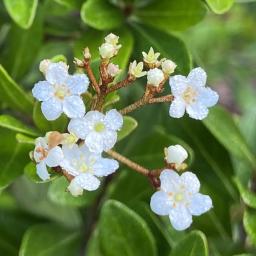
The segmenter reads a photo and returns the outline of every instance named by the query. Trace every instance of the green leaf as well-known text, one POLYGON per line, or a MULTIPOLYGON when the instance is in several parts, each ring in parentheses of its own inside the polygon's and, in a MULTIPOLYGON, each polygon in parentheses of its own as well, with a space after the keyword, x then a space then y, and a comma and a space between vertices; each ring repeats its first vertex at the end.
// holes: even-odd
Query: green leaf
POLYGON ((103 256, 100 246, 99 233, 99 229, 97 228, 95 229, 94 229, 93 233, 89 240, 86 248, 86 252, 84 256, 103 256))
POLYGON ((198 0, 182 0, 176 1, 164 0, 159 1, 153 1, 148 5, 139 9, 134 12, 133 20, 134 20, 140 23, 144 23, 157 28, 167 31, 179 30, 183 30, 197 23, 202 20, 206 12, 206 9, 202 1, 198 0))
POLYGON ((12 79, 2 65, 0 65, 0 87, 1 91, 0 98, 0 102, 4 102, 5 103, 10 107, 16 110, 18 110, 24 112, 28 114, 31 114, 33 105, 32 100, 20 86, 16 84, 14 80, 12 80, 12 79))
POLYGON ((33 113, 33 120, 38 129, 43 132, 54 131, 64 132, 66 129, 68 122, 68 118, 63 114, 56 120, 52 121, 48 121, 44 116, 42 113, 41 108, 41 104, 40 102, 36 102, 34 106, 33 113))
POLYGON ((123 121, 124 119, 124 121, 123 125, 121 129, 118 133, 118 139, 119 141, 125 138, 126 137, 135 130, 138 125, 137 121, 133 118, 129 116, 124 116, 123 121))
POLYGON ((63 227, 52 224, 42 224, 40 225, 34 226, 28 229, 25 234, 23 238, 19 253, 19 256, 33 256, 37 255, 52 256, 61 254, 63 256, 78 255, 80 247, 79 245, 80 241, 80 234, 77 232, 63 228, 63 227))
POLYGON ((179 255, 186 256, 208 256, 208 248, 207 241, 205 236, 202 232, 198 231, 194 231, 189 234, 176 245, 173 249, 170 255, 171 256, 175 256, 179 255))
POLYGON ((117 201, 112 200, 108 200, 103 206, 101 212, 99 226, 99 230, 100 242, 103 254, 103 255, 108 256, 118 256, 122 255, 129 256, 139 256, 144 255, 151 256, 156 255, 156 247, 154 239, 147 225, 143 219, 129 208, 123 204, 117 201))
POLYGON ((243 224, 246 231, 249 237, 251 242, 255 245, 256 245, 256 213, 248 210, 246 210, 244 214, 243 220, 243 224))
POLYGON ((84 0, 55 0, 55 2, 61 5, 63 5, 67 7, 78 8, 79 8, 81 4, 83 1, 84 0))
POLYGON ((228 151, 238 158, 246 160, 253 166, 256 166, 256 160, 244 137, 242 135, 239 129, 233 119, 230 113, 223 108, 218 106, 212 109, 211 109, 209 114, 207 118, 203 122, 210 131, 228 151))
POLYGON ((39 136, 39 133, 33 129, 27 126, 15 118, 11 116, 7 115, 0 115, 0 127, 6 128, 14 131, 22 133, 33 136, 39 136))
POLYGON ((113 92, 109 94, 108 94, 105 99, 103 107, 104 109, 111 106, 115 103, 117 103, 120 99, 120 97, 117 92, 113 92))
POLYGON ((35 139, 27 136, 26 135, 17 133, 16 136, 16 140, 20 143, 29 144, 34 146, 35 139))
POLYGON ((67 63, 67 59, 64 55, 60 54, 58 55, 56 55, 53 57, 51 59, 52 62, 60 62, 61 61, 67 63))
POLYGON ((35 16, 38 3, 38 0, 3 0, 4 4, 8 12, 11 17, 18 25, 24 29, 28 29, 32 24, 35 16))
POLYGON ((250 191, 249 190, 249 189, 244 186, 243 185, 239 180, 238 178, 235 178, 235 182, 237 186, 241 196, 246 205, 250 206, 251 207, 256 209, 256 194, 250 191))
POLYGON ((104 30, 113 29, 119 27, 123 23, 123 19, 124 19, 120 9, 119 9, 112 5, 107 1, 103 0, 87 0, 83 5, 81 9, 81 17, 84 23, 85 23, 92 27, 100 30, 104 30))
POLYGON ((69 184, 65 177, 60 177, 52 182, 50 185, 48 192, 48 196, 52 202, 53 202, 60 205, 67 206, 71 206, 75 207, 82 206, 87 206, 91 204, 98 194, 98 191, 93 191, 91 192, 87 191, 81 196, 75 197, 70 194, 67 190, 67 188, 69 184))
POLYGON ((234 0, 206 0, 207 3, 211 9, 213 11, 218 14, 221 14, 226 12, 231 8, 234 3, 234 0))
POLYGON ((172 59, 177 65, 177 70, 182 73, 185 74, 189 72, 192 66, 191 57, 186 46, 183 41, 179 38, 175 36, 149 27, 136 25, 137 26, 133 26, 135 34, 135 46, 136 56, 141 59, 141 51, 148 51, 151 46, 155 49, 153 50, 160 52, 164 58, 172 59))

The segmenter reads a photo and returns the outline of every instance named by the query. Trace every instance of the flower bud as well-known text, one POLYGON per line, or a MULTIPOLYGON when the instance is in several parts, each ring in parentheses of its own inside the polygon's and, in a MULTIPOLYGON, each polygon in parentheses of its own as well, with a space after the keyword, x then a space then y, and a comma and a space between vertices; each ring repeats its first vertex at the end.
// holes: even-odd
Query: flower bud
POLYGON ((88 47, 86 47, 83 51, 83 53, 84 59, 89 60, 91 57, 90 51, 88 47))
POLYGON ((73 62, 76 66, 80 67, 83 67, 84 66, 84 62, 77 58, 76 59, 75 57, 73 62))
POLYGON ((49 66, 52 62, 48 59, 45 59, 41 61, 39 65, 39 69, 41 72, 45 74, 49 66))
POLYGON ((162 72, 163 71, 157 68, 155 68, 150 70, 147 73, 147 84, 154 86, 158 87, 157 86, 164 80, 164 73, 162 72))
POLYGON ((104 59, 109 59, 115 56, 116 52, 117 54, 116 47, 109 43, 103 43, 99 48, 99 52, 101 57, 104 59))
POLYGON ((109 34, 104 38, 106 43, 108 43, 114 45, 114 46, 117 45, 119 38, 119 36, 114 35, 116 34, 111 33, 109 34))
POLYGON ((132 76, 136 78, 142 77, 142 76, 146 75, 147 72, 145 71, 143 71, 143 62, 139 62, 138 65, 136 60, 134 61, 131 63, 130 62, 129 69, 128 73, 132 76))
POLYGON ((142 52, 144 62, 148 64, 156 64, 159 56, 160 56, 160 53, 157 52, 155 53, 152 47, 151 47, 148 53, 142 52))
POLYGON ((177 66, 173 61, 167 59, 163 61, 161 65, 162 69, 162 70, 165 74, 169 75, 174 72, 174 71, 177 66))
POLYGON ((178 165, 177 167, 181 165, 187 159, 188 155, 187 151, 180 145, 173 145, 166 148, 165 149, 165 158, 166 162, 170 164, 174 164, 178 165))
POLYGON ((119 66, 112 63, 109 63, 107 68, 107 72, 111 77, 115 77, 116 76, 120 73, 121 69, 120 71, 119 66))

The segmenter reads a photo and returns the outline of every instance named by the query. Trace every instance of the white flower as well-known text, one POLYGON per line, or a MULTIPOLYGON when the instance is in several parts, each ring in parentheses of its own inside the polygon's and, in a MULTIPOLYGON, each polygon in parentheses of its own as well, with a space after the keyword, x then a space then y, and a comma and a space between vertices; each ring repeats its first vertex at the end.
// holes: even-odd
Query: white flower
POLYGON ((181 166, 183 162, 187 159, 188 155, 187 151, 180 145, 172 145, 165 149, 165 159, 167 163, 171 164, 175 164, 177 169, 179 166, 181 166))
POLYGON ((119 66, 112 63, 109 63, 107 67, 107 73, 112 77, 118 76, 117 75, 120 73, 121 69, 120 71, 119 66))
POLYGON ((111 33, 109 34, 104 38, 106 43, 108 43, 113 45, 117 45, 118 44, 119 36, 114 35, 116 34, 111 33))
POLYGON ((167 60, 163 60, 161 65, 162 69, 162 70, 165 74, 169 75, 174 72, 174 71, 177 66, 173 61, 166 59, 167 60))
POLYGON ((113 147, 117 140, 117 131, 122 127, 123 123, 123 117, 117 110, 113 109, 106 113, 106 115, 98 111, 91 111, 87 112, 83 118, 75 119, 71 120, 68 126, 68 131, 76 135, 79 139, 84 139, 86 144, 91 151, 99 153, 103 151, 107 151, 113 147))
POLYGON ((160 176, 161 186, 160 191, 155 192, 152 196, 150 204, 152 211, 159 215, 169 215, 169 218, 172 225, 176 230, 182 230, 186 229, 191 225, 192 221, 192 215, 198 216, 206 212, 212 208, 212 201, 210 197, 206 195, 199 193, 200 183, 196 175, 191 172, 184 172, 180 177, 175 171, 166 169, 162 172, 160 176))
POLYGON ((158 53, 157 51, 156 54, 151 46, 150 49, 148 53, 144 52, 142 52, 144 62, 149 64, 153 64, 157 63, 158 59, 158 58, 160 55, 159 51, 158 53))
POLYGON ((60 164, 63 159, 63 154, 62 150, 59 146, 55 146, 52 148, 49 147, 47 137, 40 137, 35 140, 35 148, 33 154, 34 160, 37 162, 36 167, 38 176, 43 180, 46 180, 50 178, 50 176, 47 170, 47 166, 51 167, 55 167, 60 165, 60 164))
POLYGON ((205 87, 207 76, 204 70, 200 67, 192 70, 187 77, 182 76, 178 75, 171 77, 169 81, 172 92, 174 99, 170 107, 169 113, 171 117, 179 118, 183 116, 186 110, 190 117, 195 119, 202 120, 207 116, 208 112, 208 107, 214 106, 217 102, 219 97, 217 93, 209 88, 210 87, 205 87))
POLYGON ((74 176, 68 188, 72 195, 76 196, 82 194, 83 190, 91 191, 95 190, 99 187, 100 183, 99 177, 107 176, 111 174, 117 170, 119 166, 118 162, 115 160, 104 158, 102 158, 100 154, 92 153, 84 143, 81 147, 74 143, 73 147, 63 146, 64 159, 61 164, 61 167, 66 170, 70 174, 74 176))
POLYGON ((141 77, 147 74, 147 72, 145 71, 143 71, 143 62, 139 62, 138 65, 136 60, 134 60, 131 64, 130 62, 129 69, 128 73, 134 77, 137 78, 141 77))
POLYGON ((157 86, 164 80, 164 75, 163 71, 157 68, 153 68, 155 69, 150 69, 147 73, 147 84, 154 86, 158 87, 157 86))
POLYGON ((48 67, 45 72, 46 81, 37 82, 32 90, 33 95, 37 100, 42 101, 41 108, 42 112, 47 120, 55 120, 64 112, 68 117, 73 118, 82 117, 85 112, 85 108, 84 103, 80 96, 83 93, 87 90, 89 83, 88 77, 84 74, 80 74, 68 75, 68 68, 66 64, 62 62, 58 63, 50 63, 48 67))

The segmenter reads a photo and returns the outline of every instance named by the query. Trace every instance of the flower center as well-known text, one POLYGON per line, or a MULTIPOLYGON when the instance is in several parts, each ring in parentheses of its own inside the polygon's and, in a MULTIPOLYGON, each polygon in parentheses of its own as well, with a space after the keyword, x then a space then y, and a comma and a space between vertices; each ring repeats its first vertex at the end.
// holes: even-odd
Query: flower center
POLYGON ((55 91, 55 97, 56 97, 61 100, 63 100, 66 96, 70 95, 70 91, 69 90, 65 85, 57 85, 55 91))
POLYGON ((103 122, 99 122, 95 124, 94 129, 96 132, 101 132, 105 130, 105 124, 103 122))
POLYGON ((180 202, 183 201, 184 197, 183 193, 177 193, 176 195, 175 193, 174 199, 176 202, 180 202))
POLYGON ((184 92, 182 96, 183 96, 184 101, 188 104, 190 104, 194 102, 195 102, 197 94, 196 90, 191 86, 188 86, 184 92))

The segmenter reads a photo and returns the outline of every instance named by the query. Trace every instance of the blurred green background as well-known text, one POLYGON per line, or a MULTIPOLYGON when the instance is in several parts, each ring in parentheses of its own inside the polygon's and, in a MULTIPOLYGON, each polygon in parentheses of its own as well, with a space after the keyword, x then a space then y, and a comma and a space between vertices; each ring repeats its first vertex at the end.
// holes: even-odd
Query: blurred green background
MULTIPOLYGON (((203 256, 256 255, 256 131, 256 80, 255 76, 256 60, 256 1, 240 0, 235 2, 231 0, 71 0, 5 0, 0 2, 0 187, 0 255, 7 256, 11 255, 34 256, 40 255, 137 256, 203 256), (202 66, 208 72, 208 84, 220 93, 220 106, 211 109, 208 117, 202 122, 184 118, 176 120, 168 117, 168 106, 148 106, 131 115, 139 122, 137 128, 133 125, 130 136, 119 142, 116 150, 151 169, 163 166, 163 147, 179 143, 190 152, 189 168, 197 174, 202 184, 202 191, 213 197, 214 209, 202 216, 194 218, 194 223, 188 231, 178 232, 173 230, 167 218, 159 218, 150 211, 149 200, 153 190, 145 178, 122 166, 115 175, 106 180, 99 191, 85 193, 82 197, 74 198, 65 191, 67 183, 63 177, 54 176, 49 183, 40 183, 35 173, 34 165, 30 163, 29 153, 33 148, 34 138, 53 130, 65 131, 67 120, 63 115, 58 121, 48 122, 42 116, 39 104, 32 99, 30 91, 35 82, 43 78, 38 69, 39 61, 48 57, 55 61, 66 60, 70 66, 71 71, 76 71, 72 61, 74 57, 81 57, 83 48, 89 45, 92 55, 92 65, 96 73, 99 62, 98 48, 109 31, 119 35, 123 47, 113 62, 119 64, 124 71, 132 59, 142 60, 141 51, 148 51, 150 46, 178 64, 177 73, 187 74, 193 66, 202 66)), ((119 95, 113 94, 107 100, 106 108, 113 107, 118 109, 137 99, 143 93, 145 81, 141 79, 133 87, 121 90, 119 95)))

